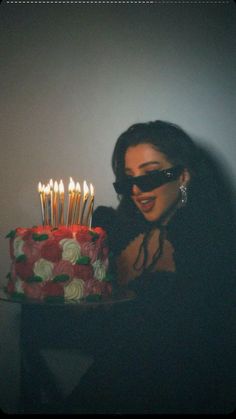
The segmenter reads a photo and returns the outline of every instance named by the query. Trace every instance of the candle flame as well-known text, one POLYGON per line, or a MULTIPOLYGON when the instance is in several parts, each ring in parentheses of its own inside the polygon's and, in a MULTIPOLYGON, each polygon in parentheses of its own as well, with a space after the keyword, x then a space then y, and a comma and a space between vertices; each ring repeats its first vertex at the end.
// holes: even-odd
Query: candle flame
POLYGON ((77 193, 80 193, 81 191, 80 183, 78 182, 77 181, 75 189, 77 193))
POLYGON ((73 179, 72 178, 71 176, 70 179, 70 180, 68 188, 69 192, 73 192, 75 188, 75 183, 73 179))
POLYGON ((50 179, 49 184, 50 190, 54 189, 53 188, 53 179, 50 179))
POLYGON ((88 198, 87 197, 89 192, 89 189, 86 181, 84 181, 83 184, 83 189, 84 197, 88 198))
POLYGON ((64 185, 62 180, 60 180, 59 185, 59 193, 60 195, 64 194, 64 185))
POLYGON ((54 192, 57 193, 58 193, 58 188, 59 190, 58 183, 56 180, 54 183, 54 192))
POLYGON ((92 184, 90 182, 90 192, 92 198, 94 195, 94 188, 92 184))
POLYGON ((49 195, 50 191, 50 187, 48 183, 45 188, 44 184, 43 187, 44 185, 44 191, 46 195, 49 195))
POLYGON ((40 181, 38 184, 38 192, 41 193, 42 191, 42 185, 40 181))

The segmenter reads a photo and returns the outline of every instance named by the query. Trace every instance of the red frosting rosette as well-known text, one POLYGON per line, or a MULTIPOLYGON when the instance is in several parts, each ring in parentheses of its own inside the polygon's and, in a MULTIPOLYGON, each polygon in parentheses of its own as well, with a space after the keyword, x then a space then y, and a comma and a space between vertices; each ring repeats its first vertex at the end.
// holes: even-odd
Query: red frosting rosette
POLYGON ((81 247, 81 255, 84 256, 89 257, 91 263, 93 263, 99 258, 101 249, 98 244, 97 242, 85 242, 87 241, 80 243, 81 247))
POLYGON ((30 261, 27 260, 23 260, 18 262, 16 261, 14 264, 15 272, 18 277, 25 281, 26 280, 34 275, 33 266, 34 268, 34 263, 30 261))
POLYGON ((52 230, 52 234, 55 239, 59 242, 63 239, 68 238, 73 238, 73 234, 70 228, 65 226, 61 226, 60 228, 52 230))
POLYGON ((111 295, 112 291, 112 286, 110 282, 105 281, 101 281, 94 279, 96 280, 92 280, 85 282, 85 286, 84 290, 85 296, 95 295, 99 295, 104 297, 108 297, 111 295))
POLYGON ((25 294, 27 298, 31 299, 42 300, 43 300, 44 296, 43 287, 43 283, 41 282, 24 282, 22 286, 25 294))
POLYGON ((41 257, 41 249, 43 244, 40 242, 36 241, 31 238, 24 242, 23 249, 24 254, 28 258, 26 259, 32 263, 33 263, 41 257))
POLYGON ((54 240, 56 239, 47 239, 43 244, 41 248, 41 257, 48 260, 52 262, 57 262, 61 260, 62 252, 62 248, 57 241, 54 240))
POLYGON ((53 276, 54 278, 58 276, 65 275, 66 275, 70 278, 69 279, 73 278, 74 272, 74 268, 70 261, 64 260, 62 260, 55 264, 54 265, 53 272, 53 276))
POLYGON ((42 291, 45 298, 46 297, 63 297, 64 295, 64 283, 60 282, 49 281, 45 281, 43 285, 42 291))
POLYGON ((93 233, 87 228, 89 227, 83 226, 79 226, 79 228, 75 233, 75 237, 76 239, 79 243, 81 246, 83 243, 87 243, 92 242, 93 238, 93 233))
POLYGON ((85 280, 83 281, 88 281, 93 279, 93 269, 91 265, 85 264, 75 264, 74 266, 73 264, 73 269, 74 277, 77 278, 85 280))

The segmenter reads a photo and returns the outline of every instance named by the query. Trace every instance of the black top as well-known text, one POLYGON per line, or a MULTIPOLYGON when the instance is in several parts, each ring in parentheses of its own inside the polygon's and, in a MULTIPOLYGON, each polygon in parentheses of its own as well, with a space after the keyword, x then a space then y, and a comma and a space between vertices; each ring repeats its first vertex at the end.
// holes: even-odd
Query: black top
MULTIPOLYGON (((119 351, 127 370, 132 370, 129 383, 126 375, 127 388, 133 388, 132 396, 125 406, 125 411, 132 413, 226 413, 235 409, 236 395, 236 375, 235 352, 236 348, 235 297, 235 249, 232 224, 222 216, 217 224, 217 208, 209 215, 199 206, 197 210, 193 203, 177 211, 167 226, 167 239, 173 244, 176 273, 160 272, 143 274, 129 283, 129 287, 137 292, 138 298, 125 313, 121 312, 114 315, 114 324, 120 332, 112 333, 112 351, 117 352, 117 347, 121 347, 119 351)), ((111 208, 98 207, 94 215, 94 223, 104 227, 109 234, 109 243, 112 253, 116 256, 141 232, 146 232, 151 225, 141 218, 131 220, 127 219, 111 208)))
MULTIPOLYGON (((236 351, 235 292, 234 238, 232 232, 233 227, 224 216, 216 223, 217 207, 209 214, 193 202, 177 211, 167 226, 167 238, 173 244, 176 272, 156 272, 143 274, 129 283, 129 287, 137 292, 137 299, 126 305, 125 312, 121 306, 113 310, 109 320, 110 327, 106 326, 102 347, 98 352, 93 365, 81 381, 79 388, 72 395, 66 406, 67 413, 162 413, 223 414, 232 412, 235 408, 236 390, 236 374, 235 355, 236 351)), ((139 216, 129 219, 120 212, 108 207, 98 207, 94 213, 92 224, 101 226, 107 230, 110 248, 115 258, 140 232, 147 232, 151 225, 139 216)))

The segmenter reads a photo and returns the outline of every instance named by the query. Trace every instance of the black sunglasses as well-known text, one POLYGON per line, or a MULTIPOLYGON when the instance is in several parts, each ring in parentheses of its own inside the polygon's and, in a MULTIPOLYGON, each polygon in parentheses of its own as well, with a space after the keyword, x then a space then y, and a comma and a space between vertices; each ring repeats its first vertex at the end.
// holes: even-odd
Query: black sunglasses
POLYGON ((155 170, 145 175, 133 177, 127 176, 121 180, 113 183, 114 188, 117 194, 126 195, 130 196, 132 193, 133 185, 137 185, 140 190, 144 192, 148 192, 166 183, 176 180, 183 171, 183 166, 176 166, 163 170, 155 170))

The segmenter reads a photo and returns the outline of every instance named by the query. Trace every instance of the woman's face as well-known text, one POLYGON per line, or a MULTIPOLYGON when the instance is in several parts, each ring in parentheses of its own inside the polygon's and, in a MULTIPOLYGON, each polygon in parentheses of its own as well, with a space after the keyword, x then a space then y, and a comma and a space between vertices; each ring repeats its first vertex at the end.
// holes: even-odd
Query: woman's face
MULTIPOLYGON (((168 214, 166 221, 166 223, 179 204, 180 198, 180 185, 186 185, 190 178, 189 172, 185 169, 178 179, 162 185, 148 192, 143 192, 137 185, 133 184, 132 194, 131 198, 146 220, 151 221, 156 221, 168 214)), ((152 144, 146 143, 145 143, 129 147, 125 154, 125 171, 126 175, 134 177, 148 174, 149 171, 167 169, 173 166, 162 152, 158 151, 152 144)))

